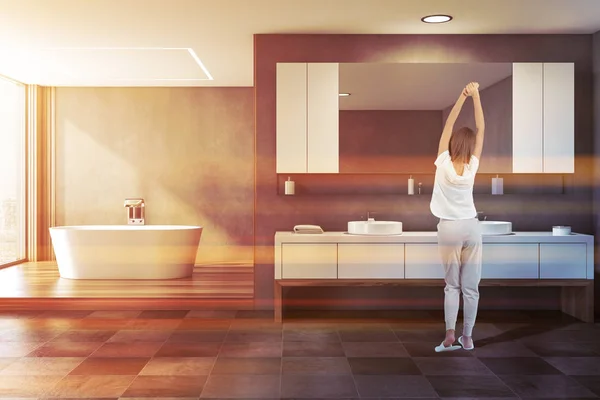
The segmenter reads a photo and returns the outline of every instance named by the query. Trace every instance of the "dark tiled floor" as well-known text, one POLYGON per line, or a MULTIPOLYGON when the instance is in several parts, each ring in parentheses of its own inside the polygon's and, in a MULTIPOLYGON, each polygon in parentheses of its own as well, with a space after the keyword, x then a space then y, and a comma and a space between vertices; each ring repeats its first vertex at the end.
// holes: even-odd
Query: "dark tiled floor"
POLYGON ((211 398, 216 399, 371 399, 450 398, 454 399, 547 398, 600 398, 600 325, 579 323, 557 313, 482 312, 475 330, 476 350, 436 353, 432 350, 443 339, 444 327, 439 313, 372 313, 368 316, 348 313, 296 314, 282 324, 275 324, 269 312, 196 310, 190 311, 69 311, 0 313, 0 398, 20 398, 187 399, 211 398))

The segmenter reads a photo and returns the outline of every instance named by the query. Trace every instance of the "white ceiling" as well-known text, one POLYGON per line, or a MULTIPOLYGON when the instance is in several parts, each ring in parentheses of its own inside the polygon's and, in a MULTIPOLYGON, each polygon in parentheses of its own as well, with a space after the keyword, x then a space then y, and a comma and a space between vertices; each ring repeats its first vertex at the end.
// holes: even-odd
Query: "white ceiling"
POLYGON ((28 83, 80 86, 253 86, 253 33, 454 34, 533 33, 592 33, 600 30, 600 0, 313 0, 0 0, 0 73, 28 83), (419 21, 421 17, 435 13, 448 13, 456 18, 448 24, 428 25, 419 21), (214 79, 207 79, 202 63, 214 79))
POLYGON ((341 93, 351 93, 349 97, 339 97, 340 109, 345 110, 441 110, 453 104, 460 94, 462 89, 471 81, 475 81, 479 83, 482 90, 512 75, 512 63, 504 63, 440 64, 394 63, 341 63, 339 67, 339 84, 341 93))

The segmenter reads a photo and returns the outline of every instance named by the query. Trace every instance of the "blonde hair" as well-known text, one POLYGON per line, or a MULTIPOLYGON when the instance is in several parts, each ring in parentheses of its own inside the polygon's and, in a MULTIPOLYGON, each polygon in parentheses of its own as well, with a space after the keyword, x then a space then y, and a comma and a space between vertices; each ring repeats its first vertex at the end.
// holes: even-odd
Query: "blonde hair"
POLYGON ((449 143, 449 154, 453 162, 458 160, 469 164, 474 151, 476 143, 476 135, 474 131, 467 127, 463 127, 452 133, 449 143))

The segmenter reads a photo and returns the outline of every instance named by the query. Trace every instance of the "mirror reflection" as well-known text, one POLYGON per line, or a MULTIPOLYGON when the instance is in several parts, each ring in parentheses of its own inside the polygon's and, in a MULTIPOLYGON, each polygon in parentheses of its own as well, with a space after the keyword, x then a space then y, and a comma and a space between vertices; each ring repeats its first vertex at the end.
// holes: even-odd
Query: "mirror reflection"
MULTIPOLYGON (((340 63, 339 68, 339 135, 340 173, 432 173, 439 139, 447 116, 465 85, 472 81, 480 83, 480 95, 486 119, 486 139, 479 171, 483 173, 511 172, 512 136, 512 63, 435 64, 413 63, 340 63)), ((454 127, 468 126, 475 130, 472 101, 467 100, 454 127)))

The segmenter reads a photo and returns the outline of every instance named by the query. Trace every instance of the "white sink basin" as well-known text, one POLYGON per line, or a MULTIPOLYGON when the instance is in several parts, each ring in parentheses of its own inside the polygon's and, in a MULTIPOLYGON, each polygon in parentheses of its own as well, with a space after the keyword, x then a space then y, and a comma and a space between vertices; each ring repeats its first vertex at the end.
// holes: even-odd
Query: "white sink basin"
POLYGON ((402 234, 402 223, 394 221, 352 221, 348 223, 348 233, 358 235, 398 235, 402 234))
POLYGON ((480 221, 481 231, 482 229, 482 235, 505 235, 512 234, 512 223, 503 221, 480 221))

